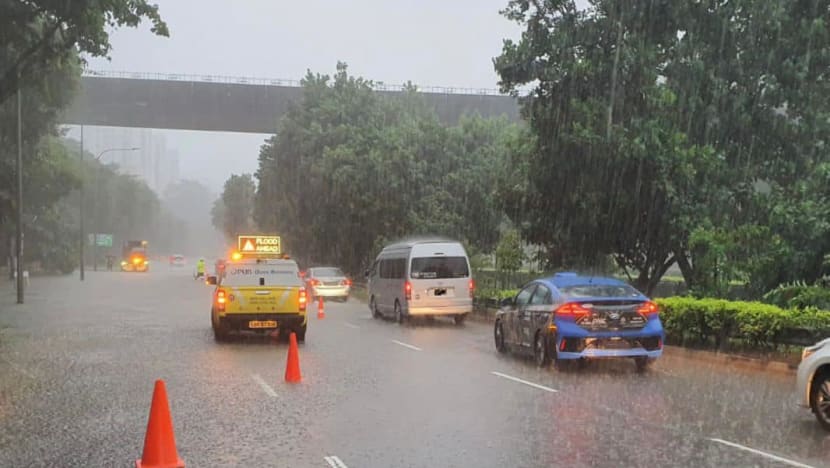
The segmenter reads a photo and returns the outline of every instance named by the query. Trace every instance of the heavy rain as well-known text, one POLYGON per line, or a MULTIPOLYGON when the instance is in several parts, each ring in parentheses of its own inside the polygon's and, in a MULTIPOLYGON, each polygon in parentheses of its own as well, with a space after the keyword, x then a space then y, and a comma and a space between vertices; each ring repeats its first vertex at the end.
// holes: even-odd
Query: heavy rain
POLYGON ((830 0, 529 0, 233 2, 214 0, 0 0, 0 400, 0 467, 378 467, 830 467, 830 0))

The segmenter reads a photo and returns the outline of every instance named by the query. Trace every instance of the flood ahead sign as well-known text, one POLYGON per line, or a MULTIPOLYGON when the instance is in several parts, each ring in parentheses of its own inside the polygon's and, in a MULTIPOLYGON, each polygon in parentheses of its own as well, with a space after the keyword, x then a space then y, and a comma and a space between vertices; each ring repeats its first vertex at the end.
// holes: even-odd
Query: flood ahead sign
POLYGON ((281 255, 281 238, 278 236, 253 236, 247 235, 245 236, 238 236, 238 251, 244 255, 281 255))

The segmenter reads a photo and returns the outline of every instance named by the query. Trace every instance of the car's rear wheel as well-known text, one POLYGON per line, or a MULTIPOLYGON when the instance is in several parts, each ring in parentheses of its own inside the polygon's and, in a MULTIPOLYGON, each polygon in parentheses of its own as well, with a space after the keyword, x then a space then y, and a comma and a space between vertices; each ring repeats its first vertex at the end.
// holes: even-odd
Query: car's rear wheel
POLYGON ((648 369, 650 362, 650 360, 645 356, 639 356, 634 358, 635 363, 637 371, 640 372, 644 372, 648 369))
POLYGON ((823 372, 815 376, 811 387, 810 402, 811 407, 820 425, 826 430, 830 431, 830 372, 823 372))
POLYGON ((373 296, 370 301, 370 309, 372 313, 372 317, 376 319, 382 318, 381 317, 381 315, 376 303, 376 302, 373 296))
POLYGON ((405 325, 406 318, 402 311, 402 309, 399 302, 397 301, 396 300, 394 307, 394 318, 397 323, 401 325, 405 325))
POLYGON ((456 315, 454 316, 454 320, 455 324, 459 326, 464 324, 464 322, 466 318, 466 314, 462 314, 464 315, 456 315))
POLYGON ((537 331, 534 341, 534 356, 537 366, 543 368, 548 366, 551 360, 549 350, 547 337, 541 333, 537 331))
POLYGON ((500 353, 507 353, 507 347, 505 341, 503 326, 502 322, 499 320, 495 322, 494 331, 494 338, 496 350, 500 353))

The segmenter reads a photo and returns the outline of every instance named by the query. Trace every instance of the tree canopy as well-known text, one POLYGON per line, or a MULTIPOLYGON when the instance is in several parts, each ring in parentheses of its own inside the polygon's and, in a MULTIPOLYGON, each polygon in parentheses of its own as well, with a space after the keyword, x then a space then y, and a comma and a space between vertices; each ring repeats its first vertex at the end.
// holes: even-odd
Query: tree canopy
POLYGON ((451 236, 489 250, 498 239, 498 226, 502 218, 492 190, 503 160, 507 139, 518 129, 502 120, 490 121, 469 116, 456 127, 446 128, 425 104, 413 85, 398 99, 384 97, 373 91, 374 82, 349 75, 345 64, 340 63, 333 77, 309 72, 303 81, 304 97, 281 121, 274 136, 261 149, 254 220, 261 229, 280 233, 285 238, 287 248, 310 262, 335 262, 351 272, 359 272, 383 241, 411 235, 427 234, 451 236))

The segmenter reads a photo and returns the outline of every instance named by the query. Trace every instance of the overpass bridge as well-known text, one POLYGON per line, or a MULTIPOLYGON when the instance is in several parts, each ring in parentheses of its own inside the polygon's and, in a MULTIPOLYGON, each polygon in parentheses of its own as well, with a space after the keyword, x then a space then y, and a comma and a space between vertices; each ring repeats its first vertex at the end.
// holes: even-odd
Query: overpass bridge
MULTIPOLYGON (((286 80, 216 76, 176 75, 86 71, 81 81, 81 89, 75 101, 65 114, 61 123, 79 125, 257 133, 274 133, 279 120, 287 111, 292 103, 301 100, 302 90, 298 81, 286 80)), ((476 113, 484 117, 504 116, 513 121, 520 119, 518 105, 514 98, 498 94, 497 90, 454 88, 423 88, 419 90, 428 104, 433 107, 441 121, 449 125, 456 123, 462 115, 476 113)), ((381 84, 376 85, 378 92, 389 97, 400 96, 403 87, 381 84)))

